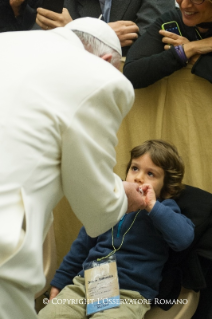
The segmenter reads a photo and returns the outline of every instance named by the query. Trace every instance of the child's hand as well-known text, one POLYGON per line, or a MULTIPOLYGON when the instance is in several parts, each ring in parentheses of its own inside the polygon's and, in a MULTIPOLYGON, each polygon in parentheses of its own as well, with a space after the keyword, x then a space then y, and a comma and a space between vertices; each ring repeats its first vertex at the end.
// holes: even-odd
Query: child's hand
POLYGON ((53 285, 50 292, 50 295, 49 300, 50 300, 54 299, 59 293, 60 291, 61 290, 55 287, 53 285))
POLYGON ((139 187, 139 188, 143 190, 143 194, 146 206, 145 205, 145 209, 149 212, 151 211, 156 202, 156 197, 155 192, 152 186, 153 185, 147 184, 143 184, 143 185, 139 187))

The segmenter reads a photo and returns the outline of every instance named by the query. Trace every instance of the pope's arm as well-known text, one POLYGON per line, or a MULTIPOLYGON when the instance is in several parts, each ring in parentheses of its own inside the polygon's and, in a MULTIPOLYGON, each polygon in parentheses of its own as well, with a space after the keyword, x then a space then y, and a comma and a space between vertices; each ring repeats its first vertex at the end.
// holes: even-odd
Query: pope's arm
POLYGON ((117 175, 112 172, 116 162, 115 146, 117 145, 117 139, 116 134, 123 119, 130 109, 134 100, 134 92, 132 86, 128 80, 120 73, 115 72, 116 76, 100 85, 90 96, 83 101, 76 111, 73 117, 69 127, 63 135, 62 144, 62 180, 63 190, 74 212, 84 226, 89 236, 95 237, 111 228, 124 214, 127 210, 128 206, 128 202, 121 179, 117 175))

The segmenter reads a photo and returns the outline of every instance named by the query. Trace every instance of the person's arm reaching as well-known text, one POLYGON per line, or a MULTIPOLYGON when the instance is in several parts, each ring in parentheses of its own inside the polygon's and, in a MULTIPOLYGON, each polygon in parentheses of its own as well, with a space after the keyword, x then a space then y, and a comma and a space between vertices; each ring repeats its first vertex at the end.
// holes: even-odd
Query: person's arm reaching
MULTIPOLYGON (((134 98, 134 92, 130 83, 118 71, 117 75, 96 91, 87 98, 78 109, 69 127, 63 135, 62 160, 62 182, 65 195, 69 201, 74 212, 84 225, 89 236, 95 237, 111 228, 128 210, 128 200, 121 180, 113 171, 116 161, 115 147, 117 143, 117 139, 116 134, 124 117, 131 108, 134 98)), ((138 205, 138 209, 141 205, 142 201, 138 205)), ((132 204, 129 197, 129 204, 132 204)), ((133 189, 136 193, 136 188, 133 189)))
POLYGON ((108 25, 114 30, 118 37, 120 41, 122 47, 129 46, 138 38, 138 33, 139 29, 137 25, 134 22, 130 21, 118 21, 114 22, 109 22, 108 25))
POLYGON ((185 65, 180 61, 173 47, 168 50, 164 50, 164 44, 162 41, 162 36, 159 32, 163 23, 163 19, 158 19, 155 23, 151 25, 143 35, 139 37, 129 50, 126 58, 126 62, 123 71, 125 75, 132 83, 135 88, 143 88, 148 86, 180 69, 185 65))
POLYGON ((184 45, 184 50, 189 62, 193 64, 192 73, 202 77, 212 82, 211 72, 210 71, 212 67, 211 58, 212 54, 211 43, 211 37, 210 37, 196 41, 196 34, 195 29, 190 29, 181 22, 179 10, 175 9, 157 19, 147 30, 143 35, 139 37, 129 50, 126 59, 123 72, 128 79, 132 82, 134 88, 142 88, 146 87, 184 67, 185 67, 185 61, 181 59, 174 46, 184 45), (178 23, 183 36, 179 36, 173 33, 161 30, 163 23, 176 20, 178 23))
MULTIPOLYGON (((152 23, 162 14, 166 11, 174 9, 176 1, 172 0, 168 2, 166 0, 160 1, 154 1, 144 0, 146 1, 141 1, 142 3, 136 15, 136 20, 132 21, 120 20, 122 21, 109 22, 109 24, 116 33, 120 41, 122 48, 127 47, 132 45, 134 41, 138 38, 138 34, 143 34, 148 26, 152 23)), ((127 51, 124 49, 125 55, 127 51)))
POLYGON ((136 211, 139 209, 144 209, 146 206, 144 199, 139 190, 140 189, 140 185, 136 183, 128 182, 124 181, 123 184, 128 200, 128 207, 126 213, 128 213, 136 211))
POLYGON ((162 41, 164 44, 164 49, 169 51, 171 45, 173 50, 175 46, 183 45, 183 49, 187 58, 188 62, 194 66, 192 69, 192 73, 204 77, 212 83, 212 37, 210 37, 196 41, 190 41, 186 38, 173 33, 162 30, 158 32, 163 36, 162 41))

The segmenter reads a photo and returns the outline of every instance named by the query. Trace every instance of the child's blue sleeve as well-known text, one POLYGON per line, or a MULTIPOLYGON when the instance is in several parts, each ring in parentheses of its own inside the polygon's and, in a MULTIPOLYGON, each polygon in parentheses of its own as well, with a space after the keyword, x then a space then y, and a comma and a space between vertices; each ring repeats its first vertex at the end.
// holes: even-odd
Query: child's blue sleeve
POLYGON ((70 250, 63 260, 52 281, 51 282, 51 286, 57 287, 59 289, 63 289, 66 285, 71 284, 73 279, 82 269, 82 265, 84 261, 87 257, 90 249, 96 244, 96 238, 92 238, 88 236, 86 232, 84 227, 82 227, 77 238, 73 243, 70 250))
POLYGON ((176 251, 180 251, 186 249, 192 242, 194 238, 194 228, 195 226, 191 220, 181 213, 180 209, 176 202, 172 199, 167 199, 161 203, 157 201, 153 208, 149 214, 149 215, 152 220, 154 225, 163 235, 164 239, 172 249, 176 251))

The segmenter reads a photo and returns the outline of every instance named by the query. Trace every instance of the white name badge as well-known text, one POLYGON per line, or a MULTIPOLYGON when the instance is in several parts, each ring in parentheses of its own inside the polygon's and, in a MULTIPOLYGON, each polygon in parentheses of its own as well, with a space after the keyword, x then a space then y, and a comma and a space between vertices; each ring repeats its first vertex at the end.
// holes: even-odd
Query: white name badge
POLYGON ((86 315, 94 314, 93 313, 120 306, 120 298, 118 278, 117 267, 115 257, 114 255, 110 257, 99 262, 95 261, 91 262, 89 266, 84 269, 85 283, 87 303, 87 308, 86 315))

